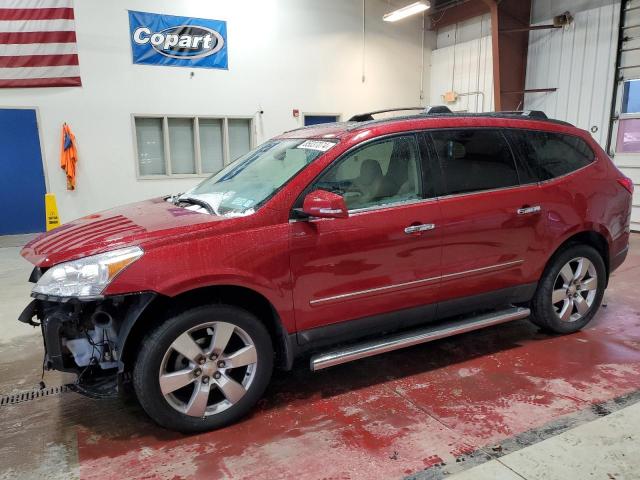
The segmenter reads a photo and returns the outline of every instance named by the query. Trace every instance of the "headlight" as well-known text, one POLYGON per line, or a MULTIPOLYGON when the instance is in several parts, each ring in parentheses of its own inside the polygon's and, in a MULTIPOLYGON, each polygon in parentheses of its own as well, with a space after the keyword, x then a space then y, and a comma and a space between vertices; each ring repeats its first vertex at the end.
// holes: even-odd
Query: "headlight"
POLYGON ((143 250, 139 247, 129 247, 108 252, 56 265, 48 269, 37 282, 32 291, 34 293, 63 297, 90 297, 100 295, 103 291, 115 277, 120 272, 143 255, 143 250))

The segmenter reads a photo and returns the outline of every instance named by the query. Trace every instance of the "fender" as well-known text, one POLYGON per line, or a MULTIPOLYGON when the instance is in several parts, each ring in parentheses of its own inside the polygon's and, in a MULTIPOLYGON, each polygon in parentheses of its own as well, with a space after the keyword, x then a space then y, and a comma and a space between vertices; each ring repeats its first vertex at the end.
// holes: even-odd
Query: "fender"
MULTIPOLYGON (((274 312, 273 325, 276 336, 273 341, 280 343, 279 348, 282 356, 279 362, 281 368, 288 370, 292 368, 294 360, 298 352, 295 328, 293 321, 293 310, 289 309, 283 312, 279 311, 265 289, 256 288, 247 282, 230 281, 231 277, 215 276, 215 283, 207 279, 194 279, 189 288, 176 288, 172 290, 175 295, 167 295, 162 292, 144 292, 126 295, 130 297, 136 297, 137 301, 131 304, 121 317, 121 322, 118 335, 117 350, 123 354, 129 347, 130 334, 138 322, 148 309, 153 309, 153 301, 163 298, 169 303, 173 299, 178 299, 182 295, 187 295, 191 292, 203 289, 216 287, 241 288, 251 291, 262 296, 270 305, 274 312)), ((124 373, 125 365, 121 357, 118 362, 119 368, 119 373, 124 373)))
POLYGON ((570 238, 579 234, 584 233, 594 232, 601 235, 607 243, 609 249, 613 242, 611 234, 604 225, 591 222, 586 222, 580 225, 576 225, 564 231, 561 235, 556 237, 551 249, 553 253, 552 255, 570 238))
POLYGON ((133 327, 143 313, 151 303, 157 296, 157 294, 153 292, 144 292, 142 293, 131 295, 136 297, 137 301, 132 304, 123 316, 118 334, 117 351, 120 352, 120 357, 118 360, 118 372, 123 374, 125 365, 122 361, 122 353, 126 347, 126 342, 133 327))

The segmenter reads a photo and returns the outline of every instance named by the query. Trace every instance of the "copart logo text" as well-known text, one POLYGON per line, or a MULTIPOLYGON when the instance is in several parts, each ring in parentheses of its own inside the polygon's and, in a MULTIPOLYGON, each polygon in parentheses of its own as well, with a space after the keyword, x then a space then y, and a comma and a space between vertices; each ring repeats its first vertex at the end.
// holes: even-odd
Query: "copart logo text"
POLYGON ((219 33, 212 29, 204 27, 189 25, 181 25, 179 26, 171 27, 158 32, 153 32, 150 28, 142 26, 137 28, 133 34, 133 41, 139 45, 151 44, 152 48, 160 54, 172 58, 202 58, 213 54, 221 50, 224 46, 224 39, 219 33))

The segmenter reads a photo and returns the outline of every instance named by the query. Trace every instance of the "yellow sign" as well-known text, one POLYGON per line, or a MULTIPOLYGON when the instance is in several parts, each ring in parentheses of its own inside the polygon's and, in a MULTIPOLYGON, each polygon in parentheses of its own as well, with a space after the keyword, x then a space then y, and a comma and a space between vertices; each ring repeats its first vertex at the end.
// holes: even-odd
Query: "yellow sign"
POLYGON ((45 206, 46 226, 46 230, 49 231, 59 226, 60 226, 60 221, 56 201, 55 195, 48 192, 45 196, 45 206))

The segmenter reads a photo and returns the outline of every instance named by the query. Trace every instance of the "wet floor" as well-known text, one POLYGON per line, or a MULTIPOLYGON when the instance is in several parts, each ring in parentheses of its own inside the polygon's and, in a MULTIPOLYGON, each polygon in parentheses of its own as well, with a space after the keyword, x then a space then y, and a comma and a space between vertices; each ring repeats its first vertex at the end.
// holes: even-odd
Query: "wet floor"
MULTIPOLYGON (((71 392, 0 407, 0 478, 247 478, 356 479, 417 477, 435 478, 470 467, 513 451, 571 426, 585 422, 640 399, 640 301, 635 284, 640 280, 640 238, 634 238, 629 259, 613 277, 606 297, 607 305, 585 331, 561 337, 543 334, 527 321, 520 321, 311 373, 302 360, 292 372, 277 373, 265 396, 251 416, 237 424, 218 431, 192 436, 177 435, 154 426, 133 400, 90 400, 71 392)), ((30 335, 0 346, 0 395, 29 389, 40 381, 41 346, 39 337, 30 335)), ((62 385, 70 378, 47 373, 44 381, 49 385, 62 385)))

